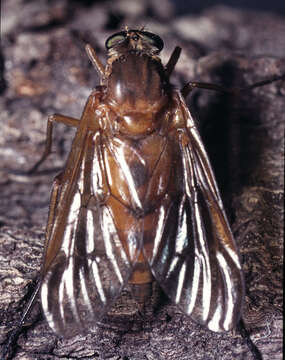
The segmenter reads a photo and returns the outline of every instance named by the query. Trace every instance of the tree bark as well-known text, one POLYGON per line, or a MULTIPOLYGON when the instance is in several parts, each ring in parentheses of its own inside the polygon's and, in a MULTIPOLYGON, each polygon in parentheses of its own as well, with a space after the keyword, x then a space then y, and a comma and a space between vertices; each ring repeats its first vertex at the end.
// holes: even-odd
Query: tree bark
MULTIPOLYGON (((53 178, 64 165, 75 131, 57 124, 53 138, 53 153, 35 174, 25 175, 26 171, 38 160, 43 149, 47 116, 56 112, 79 118, 89 93, 98 83, 98 78, 84 51, 86 42, 92 44, 103 63, 106 58, 104 42, 108 36, 120 30, 126 25, 136 29, 146 24, 146 29, 161 36, 166 44, 161 58, 165 65, 176 44, 182 47, 182 54, 172 78, 174 84, 180 88, 188 81, 206 81, 232 87, 243 87, 264 79, 285 73, 285 19, 273 14, 239 10, 226 7, 212 7, 198 15, 187 14, 178 18, 169 2, 156 1, 78 2, 9 0, 2 4, 3 19, 2 46, 0 66, 1 116, 0 151, 1 162, 0 245, 0 334, 1 351, 8 331, 12 329, 20 317, 41 265, 50 191, 53 178)), ((282 285, 284 141, 285 81, 277 81, 266 86, 243 92, 236 97, 205 90, 194 91, 187 101, 199 127, 211 160, 240 252, 245 276, 246 294, 243 315, 246 327, 264 359, 276 360, 282 358, 282 285)), ((103 323, 95 325, 88 335, 81 335, 67 340, 58 338, 49 328, 44 318, 40 316, 40 307, 36 305, 13 350, 13 359, 77 359, 147 360, 252 359, 252 354, 237 331, 221 334, 213 333, 196 324, 162 296, 154 312, 151 304, 144 319, 138 316, 136 307, 125 291, 103 323)))

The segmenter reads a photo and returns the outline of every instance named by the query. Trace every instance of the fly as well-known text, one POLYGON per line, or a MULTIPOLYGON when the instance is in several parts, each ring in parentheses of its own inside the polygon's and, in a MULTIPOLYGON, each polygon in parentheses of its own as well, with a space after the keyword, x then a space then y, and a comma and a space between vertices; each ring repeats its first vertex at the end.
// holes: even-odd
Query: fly
MULTIPOLYGON (((142 307, 149 296, 154 279, 174 303, 195 321, 213 331, 219 332, 231 330, 239 322, 244 295, 244 280, 237 247, 232 234, 208 157, 193 119, 184 99, 194 87, 198 87, 228 92, 222 87, 210 84, 189 82, 180 92, 171 85, 169 78, 178 60, 181 49, 176 47, 165 67, 158 56, 164 44, 158 35, 142 30, 125 30, 109 37, 105 43, 109 55, 105 68, 90 45, 86 46, 87 54, 100 75, 101 82, 89 96, 80 120, 56 114, 48 118, 46 147, 44 154, 31 171, 36 170, 51 152, 53 122, 59 122, 78 129, 64 170, 54 179, 48 220, 43 264, 38 285, 21 320, 22 325, 39 291, 43 309, 49 325, 55 333, 69 337, 83 331, 87 331, 108 312, 126 285, 130 285, 137 303, 142 307)), ((256 83, 247 89, 267 84, 284 76, 256 83)))
MULTIPOLYGON (((54 181, 46 237, 45 254, 41 274, 40 291, 43 310, 50 326, 55 332, 64 336, 87 330, 107 312, 127 284, 136 285, 136 301, 144 303, 154 278, 174 303, 194 320, 214 331, 227 331, 233 328, 239 319, 244 294, 243 277, 237 248, 230 229, 211 167, 199 134, 181 93, 170 85, 169 78, 181 51, 176 47, 167 65, 163 66, 158 55, 163 47, 163 41, 156 35, 145 31, 127 30, 118 33, 107 39, 108 60, 105 69, 98 59, 93 49, 88 45, 86 49, 101 78, 101 84, 90 95, 80 121, 60 115, 53 115, 48 122, 48 134, 54 121, 77 127, 77 131, 65 169, 54 181)), ((50 151, 49 146, 36 167, 44 160, 50 151)), ((52 143, 49 135, 48 144, 52 143)))

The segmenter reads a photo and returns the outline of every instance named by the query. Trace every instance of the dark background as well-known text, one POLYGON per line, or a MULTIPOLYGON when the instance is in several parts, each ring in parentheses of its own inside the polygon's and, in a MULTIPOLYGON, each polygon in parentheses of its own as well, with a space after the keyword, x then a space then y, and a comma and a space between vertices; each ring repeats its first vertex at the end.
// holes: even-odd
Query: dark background
POLYGON ((177 14, 181 14, 189 12, 199 12, 204 9, 216 5, 221 5, 232 6, 232 7, 246 10, 247 9, 255 10, 260 11, 258 10, 264 11, 275 12, 279 14, 285 14, 285 5, 283 0, 279 0, 269 1, 265 0, 261 1, 257 0, 234 0, 220 1, 206 0, 202 1, 196 0, 187 1, 181 0, 172 0, 172 2, 176 8, 177 14))

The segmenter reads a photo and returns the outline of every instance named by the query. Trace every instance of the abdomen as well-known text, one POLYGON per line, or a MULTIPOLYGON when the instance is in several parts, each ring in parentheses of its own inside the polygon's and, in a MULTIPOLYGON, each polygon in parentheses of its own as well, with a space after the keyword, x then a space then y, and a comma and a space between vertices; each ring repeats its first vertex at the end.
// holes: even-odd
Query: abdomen
POLYGON ((148 246, 152 247, 159 226, 158 224, 163 212, 166 212, 178 190, 176 185, 179 168, 178 150, 168 137, 156 133, 140 140, 133 140, 117 137, 104 139, 104 160, 106 177, 105 184, 105 190, 109 195, 106 201, 111 211, 122 242, 127 253, 132 259, 132 241, 130 237, 130 230, 136 228, 138 241, 143 241, 143 246, 136 256, 133 273, 129 281, 133 287, 133 292, 138 303, 144 302, 144 298, 150 295, 152 276, 144 254, 148 246))

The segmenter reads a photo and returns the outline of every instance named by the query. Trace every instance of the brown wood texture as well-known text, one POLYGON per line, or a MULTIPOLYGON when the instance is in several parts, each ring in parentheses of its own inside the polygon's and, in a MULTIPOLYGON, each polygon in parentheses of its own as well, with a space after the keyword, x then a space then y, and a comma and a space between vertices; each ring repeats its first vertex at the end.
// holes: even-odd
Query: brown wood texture
MULTIPOLYGON (((212 7, 198 15, 176 16, 167 1, 126 1, 85 3, 62 1, 41 1, 7 0, 2 2, 0 98, 0 161, 1 165, 0 184, 1 193, 0 216, 0 344, 19 318, 30 293, 41 264, 52 180, 64 165, 74 134, 74 129, 55 124, 53 153, 35 174, 29 175, 24 174, 39 159, 43 148, 47 117, 55 111, 78 119, 93 87, 98 84, 98 77, 84 51, 87 41, 94 47, 102 62, 106 59, 104 45, 106 38, 127 25, 132 28, 143 26, 162 37, 165 45, 161 58, 165 65, 176 44, 182 47, 182 55, 171 78, 174 84, 181 87, 188 81, 200 81, 218 83, 230 87, 248 85, 260 80, 285 73, 285 19, 269 13, 248 12, 225 7, 212 7)), ((281 81, 232 97, 205 90, 196 91, 188 98, 188 104, 196 120, 213 166, 235 237, 240 250, 246 283, 246 296, 244 310, 244 320, 254 342, 262 353, 264 359, 277 360, 282 358, 282 292, 284 139, 285 83, 281 81)), ((88 334, 66 340, 56 337, 40 314, 39 305, 35 307, 15 348, 14 359, 110 359, 114 360, 213 359, 253 359, 247 347, 237 331, 221 334, 213 333, 192 322, 163 296, 149 304, 145 318, 140 317, 132 300, 125 292, 103 324, 95 325, 88 334)))

